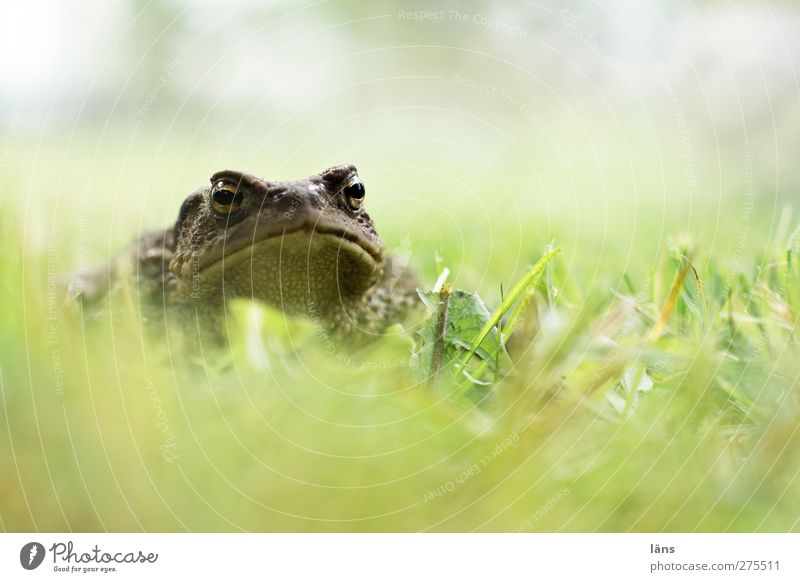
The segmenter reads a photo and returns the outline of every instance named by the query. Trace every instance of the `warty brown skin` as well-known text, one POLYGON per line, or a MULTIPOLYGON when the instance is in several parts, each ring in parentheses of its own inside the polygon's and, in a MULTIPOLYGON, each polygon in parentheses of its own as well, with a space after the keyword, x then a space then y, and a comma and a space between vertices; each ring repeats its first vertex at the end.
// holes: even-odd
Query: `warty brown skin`
POLYGON ((363 208, 365 190, 354 165, 339 165, 298 181, 268 181, 240 171, 225 170, 212 175, 209 184, 193 191, 183 203, 174 227, 145 235, 117 260, 75 277, 70 285, 70 294, 90 300, 105 293, 116 277, 134 275, 140 291, 156 304, 202 315, 200 319, 218 323, 228 300, 237 297, 251 298, 282 309, 286 314, 303 314, 321 322, 330 332, 340 335, 377 336, 416 305, 417 278, 408 268, 388 257, 370 216, 363 208))

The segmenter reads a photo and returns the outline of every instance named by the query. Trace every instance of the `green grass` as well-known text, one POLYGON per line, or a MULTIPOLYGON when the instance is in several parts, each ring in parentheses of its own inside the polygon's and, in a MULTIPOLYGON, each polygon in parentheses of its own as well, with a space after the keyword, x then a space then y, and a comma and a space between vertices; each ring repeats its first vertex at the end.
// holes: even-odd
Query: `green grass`
MULTIPOLYGON (((117 210, 112 229, 105 221, 109 200, 98 200, 98 207, 63 204, 63 228, 48 231, 45 197, 32 209, 22 200, 5 200, 0 241, 6 251, 0 255, 0 396, 0 527, 6 530, 35 530, 544 531, 800 531, 800 352, 796 341, 800 286, 800 236, 789 213, 780 227, 756 223, 741 253, 709 240, 736 239, 735 228, 723 228, 713 236, 626 239, 622 219, 615 222, 601 257, 586 252, 563 217, 548 225, 535 208, 521 210, 526 232, 510 242, 499 236, 489 257, 480 251, 482 223, 466 208, 450 208, 464 239, 441 238, 414 219, 414 206, 393 222, 378 211, 378 224, 390 247, 401 247, 404 235, 413 241, 412 259, 432 285, 438 251, 460 289, 479 290, 491 310, 501 304, 500 287, 510 291, 555 236, 564 253, 523 295, 528 307, 515 321, 514 373, 484 391, 479 405, 473 391, 451 395, 431 392, 409 367, 410 344, 400 333, 350 355, 327 343, 312 323, 239 302, 230 309, 231 348, 222 349, 181 341, 187 330, 174 329, 161 338, 143 330, 134 298, 123 287, 103 315, 90 319, 57 303, 52 277, 74 266, 78 247, 93 260, 138 229, 139 215, 117 210), (91 228, 86 241, 76 238, 78 209, 104 228, 91 228)), ((488 217, 503 230, 502 211, 488 217)), ((9 189, 26 191, 21 177, 9 189)), ((159 225, 158 212, 142 222, 159 225)))

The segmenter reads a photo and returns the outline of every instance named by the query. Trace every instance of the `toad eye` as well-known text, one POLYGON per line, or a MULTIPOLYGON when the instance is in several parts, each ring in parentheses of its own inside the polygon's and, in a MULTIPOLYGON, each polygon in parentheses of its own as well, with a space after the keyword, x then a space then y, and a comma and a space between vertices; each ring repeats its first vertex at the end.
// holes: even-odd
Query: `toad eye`
POLYGON ((243 201, 243 197, 242 193, 237 191, 237 185, 228 181, 220 180, 212 187, 211 198, 211 205, 213 210, 221 214, 228 214, 237 210, 243 201))
POLYGON ((345 201, 350 209, 354 211, 357 211, 361 209, 365 196, 365 186, 359 177, 355 174, 350 177, 344 185, 341 191, 345 201))

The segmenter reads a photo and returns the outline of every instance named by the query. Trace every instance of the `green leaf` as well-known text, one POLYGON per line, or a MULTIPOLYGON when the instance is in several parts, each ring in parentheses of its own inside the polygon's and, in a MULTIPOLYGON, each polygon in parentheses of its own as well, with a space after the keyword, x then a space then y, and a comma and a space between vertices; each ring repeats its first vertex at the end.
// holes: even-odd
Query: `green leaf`
POLYGON ((474 385, 483 386, 490 384, 499 377, 507 375, 510 367, 510 360, 505 348, 505 341, 510 335, 547 268, 559 253, 560 249, 549 247, 546 252, 501 301, 501 305, 491 314, 478 294, 453 289, 445 284, 440 291, 416 290, 422 301, 432 315, 418 334, 421 340, 419 350, 412 356, 411 365, 417 378, 427 383, 433 391, 452 393, 457 396, 465 395, 474 385), (508 324, 501 334, 499 322, 509 312, 508 324), (475 358, 481 361, 476 366, 475 358))
MULTIPOLYGON (((541 278, 549 264, 553 261, 561 249, 551 247, 512 289, 510 293, 504 298, 500 306, 487 320, 483 327, 471 342, 472 347, 463 360, 463 365, 467 364, 493 330, 512 306, 526 291, 530 287, 536 285, 541 278)), ((513 320, 517 318, 512 315, 513 320)))
MULTIPOLYGON (((441 292, 418 290, 419 297, 431 312, 431 316, 424 327, 418 332, 422 344, 412 359, 412 365, 418 378, 425 380, 435 389, 443 379, 448 386, 452 384, 451 366, 464 351, 472 353, 488 364, 489 368, 502 374, 507 370, 507 354, 497 327, 493 327, 486 335, 479 346, 475 346, 471 343, 491 318, 491 314, 478 294, 457 290, 452 290, 446 285, 441 292)), ((482 379, 476 378, 479 384, 482 379)))

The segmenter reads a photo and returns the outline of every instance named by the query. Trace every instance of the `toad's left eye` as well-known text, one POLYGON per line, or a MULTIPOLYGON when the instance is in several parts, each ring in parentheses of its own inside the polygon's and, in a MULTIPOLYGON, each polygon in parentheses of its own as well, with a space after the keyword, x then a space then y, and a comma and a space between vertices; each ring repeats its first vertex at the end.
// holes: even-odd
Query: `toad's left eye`
POLYGON ((220 179, 212 188, 211 197, 212 207, 218 214, 226 215, 237 210, 243 200, 243 194, 237 190, 237 185, 220 179))
POLYGON ((365 196, 365 187, 362 181, 357 175, 353 175, 346 182, 341 191, 345 201, 350 208, 355 211, 360 209, 363 203, 365 196))

